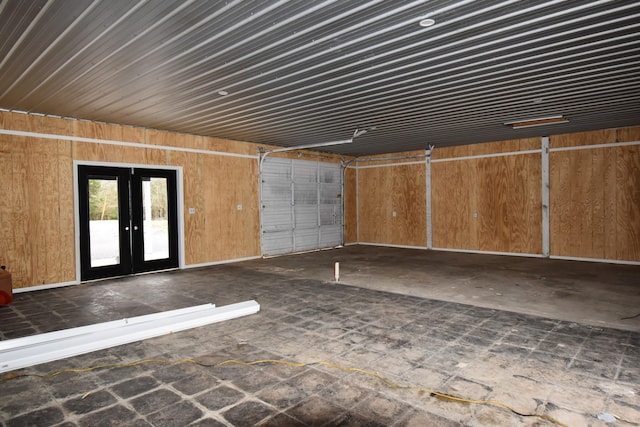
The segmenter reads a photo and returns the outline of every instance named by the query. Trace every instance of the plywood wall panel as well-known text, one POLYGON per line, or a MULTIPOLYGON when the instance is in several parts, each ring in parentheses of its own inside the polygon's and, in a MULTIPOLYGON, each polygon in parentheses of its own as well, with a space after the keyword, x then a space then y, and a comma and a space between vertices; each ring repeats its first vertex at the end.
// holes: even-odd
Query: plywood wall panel
MULTIPOLYGON (((471 158, 432 163, 432 204, 433 246, 441 248, 521 253, 541 253, 541 180, 540 153, 471 158)), ((471 147, 466 151, 458 149, 454 153, 450 149, 446 155, 469 153, 474 156, 501 153, 508 153, 532 149, 534 142, 530 139, 504 141, 471 147)))
POLYGON ((355 168, 347 168, 344 175, 344 228, 345 236, 344 234, 345 243, 353 243, 358 241, 357 230, 357 211, 356 182, 357 173, 355 168))
POLYGON ((470 170, 469 165, 462 162, 446 162, 442 163, 433 163, 431 167, 432 207, 432 241, 435 248, 473 249, 477 244, 472 243, 471 238, 472 203, 470 198, 471 194, 470 187, 470 170))
POLYGON ((616 259, 640 260, 640 146, 631 146, 629 147, 618 147, 616 181, 618 190, 617 195, 616 228, 618 238, 616 259))
MULTIPOLYGON (((259 231, 257 160, 202 153, 97 143, 2 135, 0 139, 0 176, 10 191, 5 191, 7 202, 0 211, 0 227, 9 232, 0 245, 0 261, 11 269, 15 288, 75 281, 75 238, 73 192, 73 160, 158 166, 171 165, 182 167, 184 175, 185 251, 187 265, 260 255, 259 231), (211 182, 215 183, 209 199, 206 190, 211 182), (188 207, 196 207, 196 215, 188 215, 188 207), (241 211, 236 210, 238 204, 244 205, 241 211)), ((5 129, 155 145, 167 145, 172 147, 207 149, 216 144, 218 148, 230 148, 236 151, 257 154, 257 146, 252 144, 107 124, 4 112, 0 112, 0 125, 5 129)))
POLYGON ((426 202, 425 190, 426 186, 425 169, 425 163, 414 164, 360 168, 358 172, 359 219, 360 241, 367 243, 375 243, 408 246, 426 246, 426 202))
POLYGON ((621 142, 640 141, 640 126, 636 126, 638 127, 633 127, 616 129, 616 138, 617 142, 621 142))
MULTIPOLYGON (((620 260, 625 261, 640 261, 640 193, 638 189, 640 184, 640 145, 631 146, 613 146, 554 152, 550 153, 551 251, 551 255, 584 258, 620 260)), ((607 144, 615 141, 610 130, 605 132, 594 132, 593 139, 581 134, 579 140, 593 145, 598 143, 597 138, 606 138, 600 143, 607 144)), ((566 141, 566 136, 562 136, 564 144, 572 144, 566 141)), ((627 134, 633 134, 634 130, 626 130, 627 134)), ((634 134, 625 136, 633 138, 634 134)))
POLYGON ((616 142, 617 135, 615 129, 605 129, 596 131, 575 133, 558 135, 554 135, 550 137, 550 148, 573 147, 589 145, 612 143, 616 142))

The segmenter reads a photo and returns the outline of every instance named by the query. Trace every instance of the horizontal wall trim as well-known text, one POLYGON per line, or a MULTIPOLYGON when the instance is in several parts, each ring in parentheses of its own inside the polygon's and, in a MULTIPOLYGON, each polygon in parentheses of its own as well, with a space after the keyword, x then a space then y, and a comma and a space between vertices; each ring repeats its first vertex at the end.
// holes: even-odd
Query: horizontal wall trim
POLYGON ((610 259, 588 258, 576 257, 560 256, 556 256, 552 255, 548 258, 562 260, 576 261, 591 262, 606 263, 628 265, 640 265, 640 261, 636 261, 616 260, 610 259))
POLYGON ((240 262, 259 259, 263 257, 259 256, 254 256, 241 258, 224 260, 204 263, 184 265, 184 269, 198 268, 212 266, 227 264, 231 263, 240 262))
POLYGON ((368 246, 389 247, 395 248, 414 249, 418 249, 425 250, 428 248, 425 246, 419 246, 401 245, 387 244, 381 243, 363 242, 359 242, 355 244, 368 246))
POLYGON ((509 256, 529 257, 538 258, 547 258, 540 254, 518 253, 509 252, 491 251, 474 250, 466 249, 439 248, 434 247, 433 250, 436 251, 452 252, 463 253, 471 253, 492 255, 509 256))
POLYGON ((640 145, 640 141, 631 141, 627 142, 622 142, 612 143, 598 144, 575 146, 554 148, 550 148, 550 152, 568 151, 589 149, 606 148, 625 146, 640 145))
POLYGON ((377 165, 369 165, 361 166, 357 165, 356 167, 359 169, 373 168, 390 167, 398 166, 413 165, 425 165, 425 161, 423 160, 421 161, 416 161, 406 162, 402 163, 402 162, 393 163, 377 165))
POLYGON ((507 152, 487 154, 456 157, 436 159, 432 159, 431 162, 434 163, 454 161, 475 159, 486 158, 499 157, 515 155, 536 154, 541 154, 540 148, 535 150, 527 150, 507 152))
POLYGON ((64 287, 78 285, 81 283, 78 281, 70 281, 68 282, 64 282, 49 284, 33 286, 17 288, 13 288, 13 294, 33 291, 45 290, 64 287))
POLYGON ((184 152, 233 157, 249 158, 258 160, 258 155, 252 155, 209 150, 168 146, 111 140, 91 138, 63 135, 21 131, 16 130, 0 129, 0 134, 44 139, 61 140, 99 144, 120 146, 149 149, 184 152))

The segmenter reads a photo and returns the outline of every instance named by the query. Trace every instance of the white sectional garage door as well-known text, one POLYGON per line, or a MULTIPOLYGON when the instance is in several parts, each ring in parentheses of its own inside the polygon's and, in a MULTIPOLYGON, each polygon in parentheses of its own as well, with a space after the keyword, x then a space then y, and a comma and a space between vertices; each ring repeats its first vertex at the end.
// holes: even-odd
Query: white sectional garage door
POLYGON ((337 246, 342 243, 342 225, 343 221, 341 191, 342 187, 342 179, 341 166, 337 163, 275 158, 268 157, 263 161, 261 179, 262 251, 263 255, 271 255, 291 253, 337 246))

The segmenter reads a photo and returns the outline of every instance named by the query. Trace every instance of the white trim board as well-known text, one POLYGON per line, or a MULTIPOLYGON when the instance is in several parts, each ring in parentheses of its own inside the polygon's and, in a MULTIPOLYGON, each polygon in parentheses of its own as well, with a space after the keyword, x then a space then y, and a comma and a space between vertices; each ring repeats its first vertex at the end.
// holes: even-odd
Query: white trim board
POLYGON ((9 339, 0 350, 0 373, 88 353, 98 350, 125 344, 206 325, 256 313, 260 310, 259 304, 252 300, 220 307, 209 305, 158 313, 124 320, 124 322, 105 322, 108 324, 99 324, 46 334, 39 340, 39 336, 29 337, 16 343, 9 339))
POLYGON ((402 245, 386 244, 382 243, 362 242, 357 242, 356 244, 369 246, 386 247, 396 248, 413 249, 419 249, 424 250, 429 249, 425 246, 418 246, 402 245))
POLYGON ((402 166, 409 165, 423 165, 426 163, 423 161, 413 161, 409 162, 400 162, 383 164, 375 165, 366 165, 360 166, 356 165, 356 168, 361 169, 375 168, 390 167, 402 166))
POLYGON ((434 163, 447 162, 452 161, 467 160, 485 158, 499 157, 515 155, 536 154, 541 154, 539 149, 534 150, 528 150, 508 152, 494 153, 490 154, 478 155, 455 157, 448 158, 432 159, 431 162, 434 163))
POLYGON ((246 261, 258 259, 262 258, 262 256, 258 255, 257 256, 253 256, 241 258, 232 259, 217 261, 203 263, 195 264, 191 264, 185 265, 181 268, 186 269, 199 268, 204 267, 220 265, 226 264, 246 261))
POLYGON ((606 263, 626 265, 640 265, 640 261, 636 261, 616 260, 610 259, 588 258, 577 257, 561 256, 556 256, 552 255, 549 257, 550 259, 574 261, 591 262, 606 263))
POLYGON ((19 288, 14 288, 12 291, 13 294, 35 291, 45 290, 58 288, 77 285, 81 283, 78 281, 70 281, 66 282, 56 283, 51 284, 39 285, 27 287, 19 288))
POLYGON ((577 150, 593 149, 602 148, 608 148, 625 146, 629 146, 640 145, 640 141, 630 141, 628 142, 623 142, 611 143, 599 144, 587 145, 564 147, 550 148, 550 152, 570 151, 577 150))
POLYGON ((258 159, 258 155, 252 155, 218 151, 170 146, 132 142, 92 138, 64 135, 22 131, 6 129, 0 129, 0 134, 45 139, 70 141, 91 143, 98 144, 122 146, 138 148, 173 151, 186 152, 233 157, 237 157, 253 159, 258 159))
POLYGON ((449 252, 466 253, 485 254, 490 255, 513 256, 525 257, 540 258, 547 258, 541 254, 519 253, 506 252, 494 251, 487 251, 466 249, 444 248, 437 248, 435 247, 431 250, 438 251, 449 252))

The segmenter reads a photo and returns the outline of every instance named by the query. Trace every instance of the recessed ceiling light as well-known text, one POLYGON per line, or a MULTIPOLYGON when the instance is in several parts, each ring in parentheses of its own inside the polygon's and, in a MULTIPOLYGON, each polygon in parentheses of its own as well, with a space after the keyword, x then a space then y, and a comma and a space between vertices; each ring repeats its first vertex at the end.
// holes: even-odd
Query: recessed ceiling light
POLYGON ((429 27, 435 24, 435 20, 430 18, 426 18, 419 21, 419 25, 422 27, 429 27))
POLYGON ((538 126, 555 124, 564 123, 568 123, 569 121, 567 118, 561 115, 552 116, 537 118, 521 120, 509 122, 505 122, 503 125, 510 126, 514 129, 524 128, 538 126))
POLYGON ((219 95, 224 96, 228 95, 229 94, 228 91, 224 90, 219 90, 218 93, 219 95))

